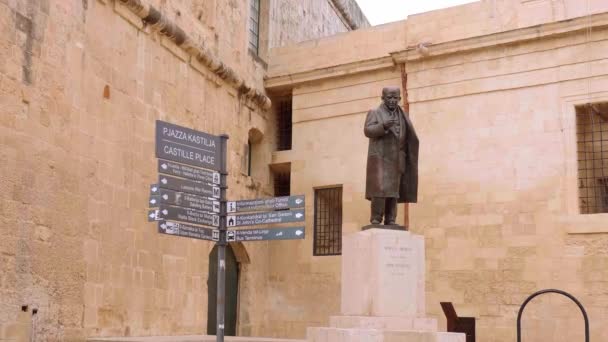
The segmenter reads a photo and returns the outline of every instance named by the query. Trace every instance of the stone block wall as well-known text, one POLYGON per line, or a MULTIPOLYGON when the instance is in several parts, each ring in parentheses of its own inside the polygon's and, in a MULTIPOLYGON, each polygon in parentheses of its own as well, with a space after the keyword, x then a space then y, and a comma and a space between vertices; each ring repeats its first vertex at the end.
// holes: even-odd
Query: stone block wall
MULTIPOLYGON (((149 183, 156 182, 156 161, 154 157, 154 122, 159 119, 215 134, 226 133, 230 135, 228 155, 230 198, 237 199, 273 196, 268 166, 275 143, 273 111, 260 108, 217 74, 206 68, 154 27, 147 25, 119 0, 0 0, 0 127, 0 270, 0 339, 12 340, 78 341, 90 336, 205 334, 207 315, 207 273, 211 243, 159 235, 155 224, 146 222, 149 183), (247 175, 247 142, 252 131, 257 141, 252 177, 247 175)), ((187 34, 198 48, 199 44, 253 88, 263 93, 264 62, 247 51, 249 2, 229 0, 172 1, 141 0, 159 10, 164 18, 187 34)), ((238 331, 243 335, 261 335, 277 329, 267 325, 266 307, 269 251, 265 242, 235 246, 240 263, 238 331)), ((273 3, 273 40, 277 45, 341 31, 343 23, 331 10, 311 3, 273 3), (301 14, 307 25, 295 25, 282 19, 288 12, 301 14)))
MULTIPOLYGON (((329 316, 340 314, 340 295, 341 263, 340 256, 313 256, 313 242, 315 211, 314 197, 316 188, 342 186, 342 234, 354 233, 369 222, 369 202, 364 199, 367 139, 363 134, 363 127, 367 111, 380 103, 380 90, 385 86, 401 84, 400 71, 394 67, 377 72, 362 74, 299 86, 293 89, 293 146, 291 151, 274 152, 273 160, 289 160, 291 164, 291 193, 306 195, 306 229, 307 237, 304 241, 280 243, 269 245, 270 253, 269 288, 273 296, 268 308, 269 321, 275 322, 276 330, 272 331, 273 336, 305 337, 307 326, 329 326, 329 316)), ((403 219, 403 212, 400 206, 399 217, 403 219)))
MULTIPOLYGON (((148 185, 155 181, 154 120, 161 119, 216 134, 227 133, 231 136, 229 143, 230 193, 232 197, 255 197, 272 195, 266 178, 253 179, 242 173, 241 157, 249 129, 255 127, 266 135, 266 156, 272 151, 273 127, 268 125, 269 115, 255 107, 248 107, 236 91, 208 70, 198 70, 179 57, 179 50, 163 45, 161 37, 131 24, 116 8, 116 1, 0 1, 1 48, 0 85, 2 114, 0 120, 1 188, 0 203, 1 213, 0 338, 10 340, 30 335, 44 341, 81 340, 88 336, 203 333, 206 325, 207 263, 211 243, 158 235, 155 224, 145 221, 148 185), (23 318, 22 305, 29 305, 27 317, 23 318), (31 316, 32 308, 38 308, 37 316, 31 316)), ((258 305, 264 296, 267 252, 262 244, 248 247, 250 265, 244 265, 241 275, 241 330, 255 334, 263 325, 263 306, 258 305)), ((263 77, 260 68, 255 75, 255 62, 232 60, 235 69, 253 73, 246 77, 252 82, 263 77)))
MULTIPOLYGON (((582 14, 551 17, 545 1, 485 1, 451 9, 414 16, 401 24, 408 42, 401 48, 382 54, 395 64, 405 63, 411 118, 420 139, 420 182, 419 203, 409 207, 412 232, 425 235, 427 259, 427 310, 446 328, 439 301, 452 301, 459 315, 477 318, 478 339, 485 341, 511 341, 515 340, 517 311, 527 296, 540 289, 557 288, 573 293, 586 306, 591 318, 591 340, 605 340, 608 332, 602 324, 607 318, 603 302, 608 280, 603 269, 607 256, 605 245, 607 214, 584 215, 579 212, 576 119, 576 106, 607 101, 606 53, 606 5, 590 1, 590 17, 578 18, 582 14), (493 3, 513 9, 519 21, 510 26, 459 32, 454 25, 432 30, 433 20, 460 11, 462 23, 484 15, 480 9, 493 3), (414 25, 424 18, 425 31, 434 36, 427 54, 416 48, 422 28, 414 25), (545 18, 539 22, 524 19, 532 15, 545 18), (531 13, 524 11, 529 6, 541 6, 531 13)), ((388 70, 381 55, 358 57, 337 54, 333 47, 349 44, 366 30, 274 50, 277 60, 292 62, 271 64, 267 86, 294 89, 294 150, 290 156, 281 156, 281 160, 292 160, 292 187, 310 192, 321 183, 344 183, 344 233, 367 223, 368 208, 360 190, 364 183, 366 143, 357 127, 363 124, 363 108, 374 104, 370 97, 381 90, 383 83, 373 84, 388 70), (354 89, 345 97, 331 85, 354 89), (322 69, 313 69, 313 59, 326 61, 322 69), (307 49, 310 59, 297 58, 298 54, 307 49), (340 134, 329 137, 334 127, 340 127, 340 134), (360 77, 370 86, 361 91, 360 77)), ((574 304, 555 296, 549 296, 530 303, 524 318, 524 341, 572 341, 583 337, 582 317, 574 304)), ((331 261, 312 256, 310 239, 297 252, 301 264, 330 273, 340 271, 331 261)), ((318 292, 317 297, 333 297, 338 284, 318 292)), ((506 14, 499 11, 487 22, 507 20, 506 14)), ((371 38, 383 28, 379 26, 364 33, 371 38)), ((399 72, 393 70, 393 81, 400 81, 399 72)), ((277 291, 286 293, 288 283, 277 291)))

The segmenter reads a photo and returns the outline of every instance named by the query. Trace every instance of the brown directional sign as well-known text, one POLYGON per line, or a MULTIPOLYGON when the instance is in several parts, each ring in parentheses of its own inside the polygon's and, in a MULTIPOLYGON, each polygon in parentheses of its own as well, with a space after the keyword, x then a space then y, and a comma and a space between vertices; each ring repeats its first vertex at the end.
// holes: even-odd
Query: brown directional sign
POLYGON ((160 204, 160 196, 156 195, 152 196, 150 196, 149 201, 149 207, 151 208, 155 208, 159 206, 160 204))
POLYGON ((305 239, 305 227, 291 227, 289 228, 271 228, 249 229, 240 229, 228 231, 227 237, 228 241, 257 241, 280 240, 284 240, 305 239))
POLYGON ((157 197, 160 204, 166 204, 210 212, 219 213, 220 211, 220 202, 209 198, 197 196, 192 194, 173 191, 174 190, 160 189, 160 196, 154 196, 151 200, 157 197))
POLYGON ((168 160, 199 167, 219 171, 221 163, 220 138, 213 135, 158 120, 156 122, 156 157, 162 159, 168 160))
POLYGON ((160 188, 189 193, 201 196, 216 198, 220 198, 220 187, 215 185, 197 182, 189 180, 172 177, 171 176, 159 175, 159 184, 158 182, 160 188))
POLYGON ((197 168, 190 166, 169 161, 162 160, 158 160, 158 172, 160 173, 178 177, 185 178, 201 182, 213 184, 220 184, 220 175, 218 172, 202 169, 197 168))
POLYGON ((299 208, 303 208, 305 205, 305 195, 298 195, 296 196, 288 196, 269 198, 255 199, 251 200, 231 201, 227 201, 227 213, 240 212, 267 211, 299 208))
POLYGON ((248 226, 280 223, 295 222, 301 222, 305 220, 305 213, 304 209, 300 209, 296 210, 289 210, 269 212, 234 215, 228 215, 226 218, 226 223, 227 227, 233 227, 248 226))
POLYGON ((219 225, 219 216, 212 213, 191 209, 171 206, 161 205, 158 211, 158 218, 166 220, 171 220, 189 223, 211 226, 218 227, 219 225))
POLYGON ((148 214, 147 217, 149 222, 158 221, 159 219, 158 213, 158 209, 154 209, 152 210, 148 210, 148 214))
POLYGON ((215 241, 219 241, 219 230, 210 228, 196 226, 183 223, 167 221, 162 220, 158 222, 158 229, 159 233, 183 237, 193 238, 202 240, 215 241))

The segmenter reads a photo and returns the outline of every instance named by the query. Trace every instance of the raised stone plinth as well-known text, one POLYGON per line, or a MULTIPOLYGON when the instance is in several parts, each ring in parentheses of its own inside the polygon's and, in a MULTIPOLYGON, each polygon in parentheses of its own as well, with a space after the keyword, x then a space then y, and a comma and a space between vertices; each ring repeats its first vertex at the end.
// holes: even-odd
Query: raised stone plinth
POLYGON ((431 332, 409 331, 396 331, 369 329, 346 329, 324 328, 309 328, 307 333, 309 342, 465 342, 465 335, 460 333, 431 332))
POLYGON ((356 329, 354 328, 365 329, 392 330, 404 330, 427 331, 433 332, 437 331, 437 320, 432 318, 408 317, 385 317, 363 316, 332 316, 330 319, 330 328, 349 329, 356 329))
POLYGON ((422 236, 412 235, 409 231, 397 230, 371 229, 345 236, 343 241, 342 260, 342 280, 341 311, 343 315, 356 316, 382 316, 425 317, 424 269, 424 240, 422 236))
POLYGON ((330 317, 330 327, 312 327, 307 330, 307 341, 312 342, 465 342, 465 334, 437 332, 437 323, 435 319, 426 318, 424 284, 425 286, 425 265, 424 238, 403 230, 370 229, 348 235, 343 238, 342 255, 342 274, 341 315, 330 317))

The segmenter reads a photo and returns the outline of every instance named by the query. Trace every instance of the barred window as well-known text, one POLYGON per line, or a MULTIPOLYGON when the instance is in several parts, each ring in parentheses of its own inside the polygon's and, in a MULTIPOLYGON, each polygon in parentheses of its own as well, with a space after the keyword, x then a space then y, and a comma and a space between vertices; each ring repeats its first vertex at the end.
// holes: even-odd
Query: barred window
POLYGON ((286 168, 284 169, 273 172, 274 178, 274 192, 275 196, 290 196, 290 168, 286 168))
POLYGON ((292 97, 287 97, 279 100, 278 102, 277 125, 277 151, 292 150, 292 97))
POLYGON ((249 29, 249 49, 257 55, 259 54, 259 41, 260 19, 260 0, 250 0, 250 6, 249 29))
POLYGON ((334 187, 332 188, 315 189, 314 230, 313 255, 317 256, 336 255, 341 255, 342 229, 342 187, 334 187))
POLYGON ((577 143, 579 194, 580 214, 608 213, 608 102, 576 106, 577 143))

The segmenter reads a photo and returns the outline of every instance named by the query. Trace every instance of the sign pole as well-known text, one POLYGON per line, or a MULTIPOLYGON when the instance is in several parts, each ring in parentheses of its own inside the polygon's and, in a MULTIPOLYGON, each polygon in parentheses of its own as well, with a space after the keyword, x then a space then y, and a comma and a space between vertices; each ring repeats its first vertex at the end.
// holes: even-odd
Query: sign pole
POLYGON ((220 234, 220 238, 217 243, 218 249, 218 261, 217 284, 217 317, 216 342, 224 342, 225 318, 225 286, 226 256, 227 236, 226 216, 227 166, 227 145, 228 135, 222 134, 220 137, 221 156, 220 169, 220 223, 219 228, 220 234))

